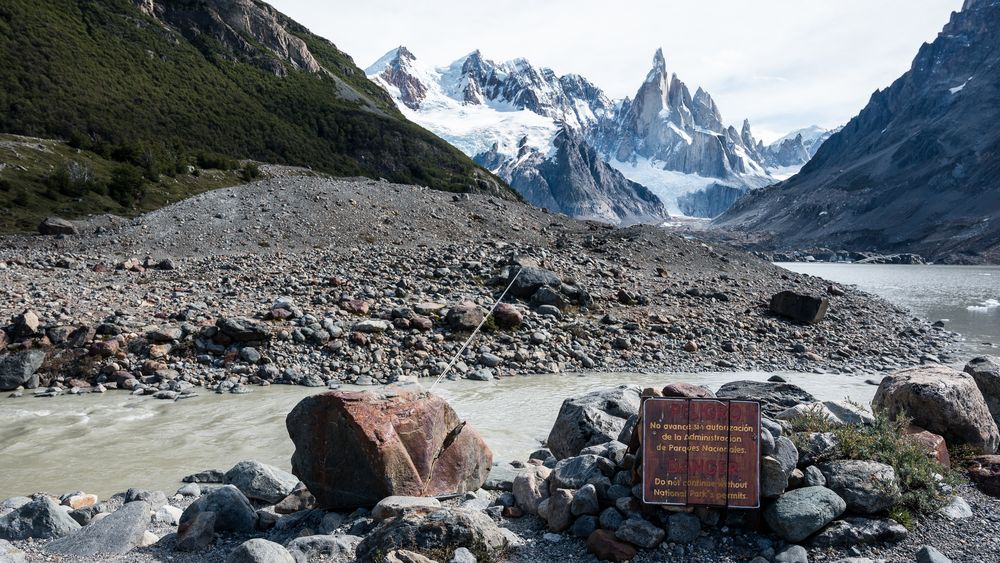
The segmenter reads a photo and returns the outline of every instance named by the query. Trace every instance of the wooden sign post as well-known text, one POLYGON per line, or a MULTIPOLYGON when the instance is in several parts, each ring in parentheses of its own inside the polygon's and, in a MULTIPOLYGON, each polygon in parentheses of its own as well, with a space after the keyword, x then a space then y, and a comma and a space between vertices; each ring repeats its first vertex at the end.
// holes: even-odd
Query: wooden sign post
POLYGON ((698 399, 651 398, 643 402, 642 431, 642 471, 643 501, 648 504, 693 505, 739 508, 759 508, 760 444, 760 405, 754 401, 698 399))

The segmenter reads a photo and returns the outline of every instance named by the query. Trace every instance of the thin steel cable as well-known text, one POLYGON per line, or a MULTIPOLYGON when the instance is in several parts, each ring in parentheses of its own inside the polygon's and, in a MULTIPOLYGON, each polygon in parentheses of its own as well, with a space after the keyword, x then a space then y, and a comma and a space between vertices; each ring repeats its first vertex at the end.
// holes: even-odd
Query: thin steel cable
POLYGON ((478 333, 485 323, 490 317, 506 295, 523 270, 523 268, 519 268, 509 284, 497 299, 487 314, 456 354, 454 356, 449 364, 446 368, 438 377, 428 390, 428 392, 433 391, 434 387, 443 379, 457 362, 460 357, 465 350, 478 333))

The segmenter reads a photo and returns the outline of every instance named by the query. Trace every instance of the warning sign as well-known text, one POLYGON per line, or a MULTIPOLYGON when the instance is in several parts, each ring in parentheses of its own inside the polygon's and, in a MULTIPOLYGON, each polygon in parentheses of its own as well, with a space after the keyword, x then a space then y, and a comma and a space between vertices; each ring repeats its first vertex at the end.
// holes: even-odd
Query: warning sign
POLYGON ((759 508, 759 458, 760 410, 759 403, 751 401, 700 399, 651 398, 643 402, 642 457, 643 501, 651 504, 724 506, 738 508, 759 508))

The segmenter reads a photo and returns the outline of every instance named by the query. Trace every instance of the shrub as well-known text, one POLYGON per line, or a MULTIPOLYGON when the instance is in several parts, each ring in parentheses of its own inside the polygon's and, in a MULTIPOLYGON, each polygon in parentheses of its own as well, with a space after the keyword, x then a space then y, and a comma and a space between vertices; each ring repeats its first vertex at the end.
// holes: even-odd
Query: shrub
POLYGON ((125 164, 118 167, 112 172, 111 180, 108 184, 108 193, 115 201, 124 207, 133 207, 145 194, 145 187, 146 181, 141 170, 134 166, 125 164))
POLYGON ((96 177, 92 169, 88 165, 73 161, 68 161, 46 178, 45 183, 50 188, 63 195, 73 197, 78 197, 96 189, 96 177))
POLYGON ((248 182, 258 179, 262 176, 262 172, 258 164, 254 162, 247 162, 241 167, 239 174, 240 177, 243 181, 248 182))
POLYGON ((944 506, 950 497, 942 491, 941 484, 955 485, 962 481, 962 475, 943 466, 930 456, 924 446, 905 432, 911 421, 904 414, 892 420, 884 413, 876 413, 873 424, 833 425, 818 411, 806 413, 790 421, 795 432, 831 432, 836 436, 837 448, 833 459, 843 459, 876 461, 893 467, 901 492, 890 511, 891 516, 904 525, 912 524, 913 515, 931 513, 944 506))

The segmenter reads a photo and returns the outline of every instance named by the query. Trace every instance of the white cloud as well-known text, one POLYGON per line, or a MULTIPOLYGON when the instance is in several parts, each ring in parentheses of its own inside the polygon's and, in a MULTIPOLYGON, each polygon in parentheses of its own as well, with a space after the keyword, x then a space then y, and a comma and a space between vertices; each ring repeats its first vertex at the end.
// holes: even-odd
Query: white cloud
POLYGON ((728 121, 738 123, 748 116, 758 136, 772 139, 790 130, 810 125, 835 126, 849 120, 865 105, 873 91, 886 86, 908 69, 921 43, 932 40, 963 0, 840 0, 834 1, 760 0, 749 2, 734 0, 636 0, 620 5, 596 0, 547 0, 535 3, 467 0, 325 2, 318 0, 270 0, 275 7, 346 50, 363 69, 394 46, 406 45, 417 57, 435 64, 445 64, 477 48, 495 61, 521 57, 561 73, 583 74, 614 97, 632 96, 648 70, 654 50, 662 45, 669 68, 692 87, 702 86, 713 95, 728 121))

